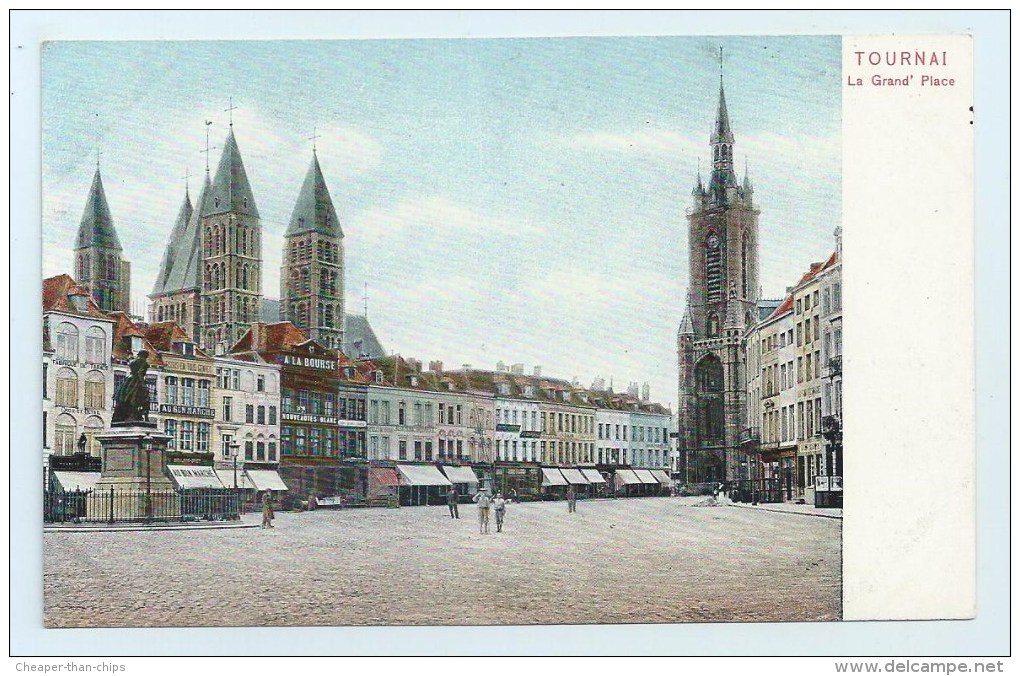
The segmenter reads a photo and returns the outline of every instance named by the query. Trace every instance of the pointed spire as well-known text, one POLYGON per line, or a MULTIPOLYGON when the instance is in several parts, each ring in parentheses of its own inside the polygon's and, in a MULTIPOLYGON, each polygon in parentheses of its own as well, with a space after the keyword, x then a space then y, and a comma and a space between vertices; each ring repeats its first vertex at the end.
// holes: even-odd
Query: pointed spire
POLYGON ((166 246, 152 294, 157 295, 164 293, 174 265, 178 257, 178 252, 184 243, 183 238, 194 210, 192 206, 187 186, 186 194, 176 219, 166 246))
POLYGON ((679 335, 693 335, 694 332, 691 317, 691 298, 690 293, 688 290, 686 305, 680 326, 678 332, 679 335))
MULTIPOLYGON (((161 293, 169 293, 189 289, 201 288, 200 262, 201 258, 201 227, 200 220, 211 189, 210 178, 207 174, 185 227, 179 236, 161 293)), ((168 247, 173 244, 173 237, 168 247)), ((175 225, 174 233, 178 232, 175 225)), ((159 293, 154 289, 153 294, 159 293)))
POLYGON ((315 232, 332 237, 343 237, 343 233, 316 155, 313 150, 313 157, 298 197, 286 235, 289 236, 307 232, 315 232))
POLYGON ((752 186, 749 180, 749 175, 748 162, 745 156, 745 168, 743 182, 743 188, 746 193, 754 192, 752 186))
POLYGON ((228 132, 223 151, 211 189, 201 213, 202 217, 224 213, 244 214, 258 218, 259 214, 256 206, 251 188, 247 178, 240 152, 231 126, 228 132))
POLYGON ((94 247, 121 250, 121 246, 115 230, 113 222, 102 181, 99 167, 97 166, 91 186, 77 235, 76 248, 94 247))

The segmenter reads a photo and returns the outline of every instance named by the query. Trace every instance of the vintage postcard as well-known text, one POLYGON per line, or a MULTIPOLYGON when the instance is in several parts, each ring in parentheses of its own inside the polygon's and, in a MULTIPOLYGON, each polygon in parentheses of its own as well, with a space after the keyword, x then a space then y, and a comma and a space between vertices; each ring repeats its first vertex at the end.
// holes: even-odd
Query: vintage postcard
POLYGON ((973 342, 969 331, 955 333, 936 369, 922 350, 880 357, 875 342, 894 344, 900 327, 935 323, 950 303, 963 328, 973 323, 973 45, 969 36, 748 35, 283 41, 52 41, 42 48, 42 476, 43 624, 48 628, 742 623, 966 618, 975 616, 973 342), (923 420, 898 414, 897 378, 931 394, 923 420), (891 518, 934 491, 942 497, 916 518, 891 518), (937 303, 898 293, 924 284, 937 303))

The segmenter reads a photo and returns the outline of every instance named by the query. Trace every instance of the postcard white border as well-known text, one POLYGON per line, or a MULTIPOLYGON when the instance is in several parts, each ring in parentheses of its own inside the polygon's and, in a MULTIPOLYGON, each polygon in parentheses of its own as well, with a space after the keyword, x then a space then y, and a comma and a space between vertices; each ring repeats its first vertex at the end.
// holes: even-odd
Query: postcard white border
MULTIPOLYGON (((205 654, 630 654, 746 654, 815 655, 858 654, 1001 655, 1008 651, 1008 555, 1009 438, 1005 363, 1009 363, 1005 307, 1008 297, 1008 157, 1007 140, 1008 15, 970 12, 872 13, 837 12, 557 13, 370 13, 324 17, 316 13, 233 14, 197 19, 193 12, 127 13, 16 12, 12 16, 10 52, 12 73, 11 251, 12 317, 35 317, 39 303, 39 43, 47 39, 233 39, 450 36, 455 37, 568 35, 709 34, 827 34, 893 32, 969 32, 975 34, 977 133, 977 290, 978 501, 978 618, 968 622, 841 623, 784 625, 691 625, 600 627, 310 629, 49 630, 41 629, 41 537, 32 481, 41 481, 36 454, 20 454, 17 449, 40 447, 40 430, 18 425, 11 439, 11 652, 16 655, 205 654)), ((33 322, 11 322, 10 382, 27 384, 11 402, 11 420, 36 420, 40 393, 37 376, 39 329, 33 322)), ((900 335, 902 345, 927 345, 933 329, 969 330, 948 306, 940 326, 916 326, 900 335)), ((925 503, 896 514, 876 502, 871 517, 895 521, 925 514, 925 503)), ((893 492, 905 477, 877 474, 875 486, 893 492)), ((924 291, 907 286, 898 291, 908 297, 924 291)), ((880 254, 869 265, 892 264, 880 254)), ((916 391, 914 402, 923 402, 925 393, 916 391)))

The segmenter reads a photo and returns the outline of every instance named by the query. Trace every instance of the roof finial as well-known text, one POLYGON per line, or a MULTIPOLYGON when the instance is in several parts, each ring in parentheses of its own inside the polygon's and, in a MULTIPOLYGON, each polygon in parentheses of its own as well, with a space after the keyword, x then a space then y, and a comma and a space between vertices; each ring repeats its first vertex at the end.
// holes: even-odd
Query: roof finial
POLYGON ((723 48, 721 45, 719 48, 719 55, 720 77, 720 88, 723 84, 723 48))
POLYGON ((229 99, 229 107, 223 111, 228 112, 229 118, 229 125, 232 129, 233 124, 232 117, 232 112, 238 108, 232 104, 232 95, 229 99))
POLYGON ((206 119, 205 124, 206 138, 205 149, 199 152, 204 152, 206 156, 205 169, 206 173, 208 174, 210 170, 209 163, 209 153, 211 149, 215 149, 214 147, 210 147, 209 142, 209 128, 213 122, 206 119))
POLYGON ((364 301, 364 314, 367 321, 368 315, 368 302, 369 298, 368 291, 368 285, 365 281, 364 288, 365 286, 364 301))
POLYGON ((192 175, 190 173, 190 169, 186 167, 186 172, 183 178, 185 180, 186 184, 186 194, 188 193, 189 189, 189 180, 192 175))
POLYGON ((315 154, 317 149, 316 142, 319 137, 316 132, 317 132, 317 127, 313 126, 313 135, 307 140, 311 140, 313 144, 313 154, 315 154))
POLYGON ((96 111, 96 132, 97 136, 96 141, 96 168, 98 172, 100 168, 100 158, 102 151, 101 147, 102 139, 100 121, 100 114, 96 111))

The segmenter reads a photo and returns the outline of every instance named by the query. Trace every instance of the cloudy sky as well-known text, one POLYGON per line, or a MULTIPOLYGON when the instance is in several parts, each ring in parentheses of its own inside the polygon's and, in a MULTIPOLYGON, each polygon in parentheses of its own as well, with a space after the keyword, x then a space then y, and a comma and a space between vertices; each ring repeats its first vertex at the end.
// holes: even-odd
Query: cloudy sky
POLYGON ((100 146, 104 185, 125 255, 132 264, 133 303, 143 307, 184 192, 186 172, 196 187, 205 168, 205 124, 210 119, 213 171, 227 131, 229 100, 234 100, 234 129, 263 222, 263 284, 267 297, 278 297, 282 237, 311 157, 313 128, 318 136, 318 155, 346 235, 347 311, 362 312, 368 284, 368 315, 386 349, 421 359, 493 368, 497 361, 543 366, 544 373, 589 383, 600 375, 622 390, 629 381, 650 382, 654 400, 676 407, 675 339, 687 284, 686 212, 699 167, 707 175, 719 80, 718 46, 724 47, 725 85, 739 171, 747 164, 761 213, 761 279, 765 297, 780 297, 810 263, 826 257, 841 213, 840 39, 794 37, 600 38, 298 42, 51 42, 43 53, 43 271, 46 276, 72 271, 72 249, 100 146))

